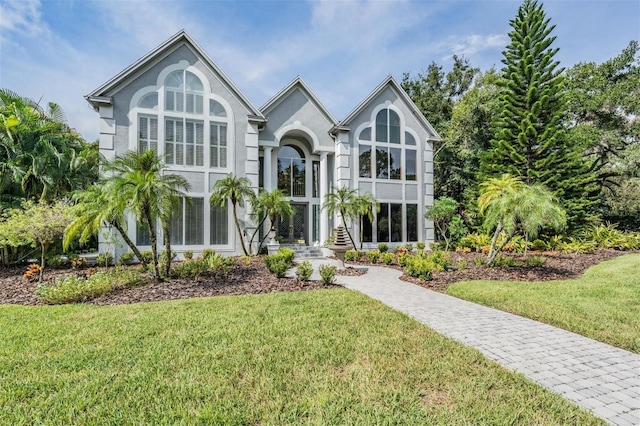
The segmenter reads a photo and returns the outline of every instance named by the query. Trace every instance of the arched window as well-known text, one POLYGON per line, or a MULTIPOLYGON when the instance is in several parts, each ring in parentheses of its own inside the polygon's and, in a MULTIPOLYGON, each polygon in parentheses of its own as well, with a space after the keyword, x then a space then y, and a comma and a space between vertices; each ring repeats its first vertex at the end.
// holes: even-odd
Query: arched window
POLYGON ((358 136, 359 152, 359 178, 365 178, 399 180, 416 180, 417 157, 416 142, 414 137, 409 131, 404 131, 404 143, 401 137, 402 132, 400 118, 397 112, 389 108, 383 108, 376 114, 374 126, 364 128, 358 136), (371 138, 372 129, 375 129, 375 137, 371 138))
POLYGON ((289 145, 285 145, 278 150, 278 189, 283 190, 286 196, 300 197, 304 197, 306 193, 305 176, 306 178, 306 165, 304 153, 299 148, 289 145))
POLYGON ((400 143, 400 122, 398 114, 394 111, 390 109, 381 109, 376 116, 376 142, 388 142, 398 144, 400 143))

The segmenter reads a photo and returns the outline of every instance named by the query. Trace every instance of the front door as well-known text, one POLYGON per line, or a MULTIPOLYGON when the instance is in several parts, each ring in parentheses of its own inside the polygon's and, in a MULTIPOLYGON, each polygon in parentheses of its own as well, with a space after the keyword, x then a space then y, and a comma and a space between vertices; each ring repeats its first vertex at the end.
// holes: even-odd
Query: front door
POLYGON ((307 217, 307 204, 297 203, 292 203, 291 205, 294 213, 290 218, 286 219, 280 218, 277 229, 278 235, 283 243, 288 244, 307 244, 307 231, 306 227, 307 217))

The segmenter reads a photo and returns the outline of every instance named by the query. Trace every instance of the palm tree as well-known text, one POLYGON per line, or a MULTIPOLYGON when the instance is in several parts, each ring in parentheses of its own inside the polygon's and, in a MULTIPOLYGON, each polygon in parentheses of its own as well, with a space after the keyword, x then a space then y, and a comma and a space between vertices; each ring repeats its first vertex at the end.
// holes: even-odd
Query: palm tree
MULTIPOLYGON (((157 281, 161 280, 158 262, 156 229, 158 218, 161 222, 163 229, 168 232, 168 221, 172 218, 166 209, 189 189, 189 185, 184 177, 172 174, 163 175, 164 164, 154 151, 149 150, 141 153, 130 151, 115 158, 114 160, 105 162, 104 169, 107 175, 107 180, 111 182, 112 188, 119 196, 127 200, 127 209, 133 213, 139 222, 144 224, 148 228, 153 256, 154 276, 157 281)), ((170 235, 166 234, 165 239, 165 244, 167 248, 167 257, 171 259, 170 246, 170 235)))
POLYGON ((275 230, 274 226, 278 218, 278 217, 289 218, 294 212, 290 204, 289 200, 280 189, 275 189, 271 191, 261 190, 256 201, 256 211, 260 212, 261 216, 261 219, 250 240, 250 250, 254 238, 257 234, 259 230, 265 222, 267 218, 270 220, 270 226, 269 230, 262 239, 258 247, 258 251, 271 232, 275 230))
POLYGON ((236 228, 240 241, 244 255, 249 255, 246 248, 242 232, 237 214, 237 206, 244 207, 246 201, 255 206, 256 195, 249 181, 246 177, 236 177, 230 172, 224 179, 218 180, 214 186, 214 191, 210 198, 210 205, 224 207, 228 199, 231 203, 236 228))
POLYGON ((355 243, 347 226, 346 220, 358 217, 358 214, 356 208, 356 200, 358 196, 358 193, 356 189, 351 189, 346 186, 338 189, 332 188, 332 191, 326 194, 322 208, 327 210, 327 212, 331 217, 336 212, 340 213, 344 227, 353 246, 355 247, 355 243))
POLYGON ((146 270, 148 265, 138 248, 128 236, 126 229, 126 200, 117 193, 112 190, 113 185, 108 182, 92 185, 85 190, 75 193, 72 199, 75 203, 71 210, 75 218, 65 231, 62 248, 67 249, 74 238, 78 237, 80 243, 85 243, 92 235, 96 235, 102 228, 106 226, 115 228, 146 270))
POLYGON ((374 210, 377 214, 380 210, 380 205, 375 199, 372 194, 368 193, 357 196, 354 203, 354 207, 357 215, 359 216, 360 222, 360 251, 363 247, 363 228, 364 216, 368 217, 371 223, 373 223, 374 217, 374 210))
POLYGON ((486 263, 488 265, 492 264, 498 254, 516 233, 519 227, 523 229, 526 238, 537 235, 540 229, 547 226, 559 229, 566 225, 566 216, 564 210, 558 205, 550 191, 541 185, 525 185, 520 178, 505 174, 498 178, 491 178, 480 185, 480 196, 478 200, 479 212, 485 216, 484 225, 487 229, 495 229, 486 263), (498 247, 497 245, 498 237, 503 230, 507 236, 498 247))

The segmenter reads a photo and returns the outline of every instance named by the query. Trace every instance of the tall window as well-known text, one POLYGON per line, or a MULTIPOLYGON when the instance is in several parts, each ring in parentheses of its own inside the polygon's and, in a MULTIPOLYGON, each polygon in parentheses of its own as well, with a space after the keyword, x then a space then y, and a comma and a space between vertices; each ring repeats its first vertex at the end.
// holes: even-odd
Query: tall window
POLYGON ((391 109, 382 109, 376 114, 375 124, 362 130, 358 136, 359 154, 358 162, 360 178, 368 178, 398 180, 417 180, 417 156, 416 141, 412 134, 406 131, 404 133, 404 140, 401 139, 401 128, 399 115, 391 109), (372 138, 372 129, 375 129, 375 137, 372 138))
POLYGON ((201 81, 193 74, 187 71, 181 70, 170 73, 165 82, 165 110, 169 111, 184 112, 195 114, 203 114, 204 89, 201 81))
POLYGON ((228 244, 228 203, 224 207, 216 206, 211 206, 210 213, 210 245, 224 245, 228 244))
POLYGON ((204 198, 181 198, 180 202, 174 211, 170 225, 171 243, 177 245, 200 245, 204 244, 204 198))
POLYGON ((157 151, 158 147, 158 121, 157 116, 148 116, 142 115, 139 116, 138 131, 138 151, 141 152, 148 150, 152 150, 157 151))
POLYGON ((226 124, 212 122, 210 125, 210 163, 211 167, 221 167, 223 168, 227 166, 227 128, 226 124))
POLYGON ((278 189, 283 190, 286 196, 300 197, 304 197, 306 193, 306 164, 304 154, 298 148, 288 145, 280 148, 278 154, 278 189))
MULTIPOLYGON (((403 241, 412 242, 418 240, 418 208, 417 204, 404 204, 405 211, 403 215, 403 204, 387 203, 380 203, 380 210, 377 214, 377 242, 399 242, 403 241)), ((364 241, 371 241, 371 236, 370 226, 365 217, 365 222, 363 231, 364 241)))

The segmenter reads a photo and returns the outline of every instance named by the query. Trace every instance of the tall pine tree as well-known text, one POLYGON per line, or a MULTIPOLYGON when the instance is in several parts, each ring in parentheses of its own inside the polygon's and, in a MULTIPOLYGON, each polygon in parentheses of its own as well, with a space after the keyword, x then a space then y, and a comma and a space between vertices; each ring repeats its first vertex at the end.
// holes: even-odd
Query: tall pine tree
POLYGON ((585 147, 572 145, 567 137, 565 117, 568 110, 565 95, 566 85, 562 69, 554 58, 559 49, 551 47, 556 37, 550 35, 554 27, 537 1, 525 0, 510 24, 513 29, 509 34, 511 42, 503 53, 502 83, 504 90, 500 101, 501 110, 493 122, 494 138, 491 142, 491 148, 482 154, 480 174, 482 180, 507 173, 521 177, 526 184, 540 183, 549 188, 562 203, 567 212, 569 226, 574 230, 590 220, 589 212, 597 201, 597 183, 583 155, 585 147))

